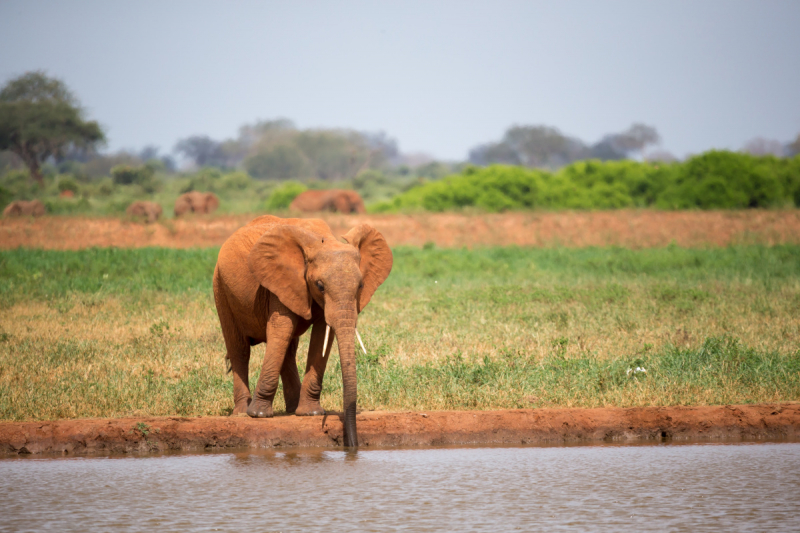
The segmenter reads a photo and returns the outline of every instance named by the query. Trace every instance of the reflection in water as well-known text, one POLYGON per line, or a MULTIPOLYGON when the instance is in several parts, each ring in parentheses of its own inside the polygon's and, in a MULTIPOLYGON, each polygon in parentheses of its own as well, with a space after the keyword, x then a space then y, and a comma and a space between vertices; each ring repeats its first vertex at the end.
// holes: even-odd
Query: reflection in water
POLYGON ((44 530, 211 531, 371 531, 404 530, 413 531, 584 530, 800 530, 800 443, 775 444, 470 448, 411 450, 362 450, 355 452, 323 450, 253 451, 131 458, 10 459, 0 461, 0 531, 44 530))

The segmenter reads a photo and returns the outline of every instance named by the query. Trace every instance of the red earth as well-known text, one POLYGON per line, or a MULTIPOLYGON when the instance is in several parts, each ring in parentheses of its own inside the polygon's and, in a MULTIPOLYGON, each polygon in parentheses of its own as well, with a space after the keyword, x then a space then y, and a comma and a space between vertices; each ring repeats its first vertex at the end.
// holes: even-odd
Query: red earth
MULTIPOLYGON (((360 445, 367 448, 410 446, 558 444, 768 440, 800 440, 800 402, 770 404, 684 407, 603 408, 589 409, 537 409, 494 411, 364 412, 357 416, 360 445)), ((252 419, 246 416, 228 417, 175 417, 65 420, 26 422, 0 422, 0 454, 78 454, 185 451, 233 448, 316 447, 336 447, 342 444, 342 422, 338 413, 309 417, 281 416, 270 419, 252 419)))
MULTIPOLYGON (((687 247, 724 246, 731 244, 756 242, 765 244, 800 243, 800 210, 695 211, 617 210, 577 212, 478 214, 437 213, 404 215, 348 215, 325 213, 308 215, 324 219, 336 234, 343 234, 358 223, 367 223, 381 231, 391 246, 404 245, 420 246, 431 242, 441 247, 506 246, 565 246, 574 247, 615 245, 633 248, 661 247, 673 243, 687 247)), ((0 220, 0 249, 23 247, 51 249, 80 249, 90 247, 135 247, 154 246, 178 248, 219 246, 235 231, 257 216, 253 215, 210 215, 165 220, 151 224, 120 218, 98 218, 63 216, 0 220)))

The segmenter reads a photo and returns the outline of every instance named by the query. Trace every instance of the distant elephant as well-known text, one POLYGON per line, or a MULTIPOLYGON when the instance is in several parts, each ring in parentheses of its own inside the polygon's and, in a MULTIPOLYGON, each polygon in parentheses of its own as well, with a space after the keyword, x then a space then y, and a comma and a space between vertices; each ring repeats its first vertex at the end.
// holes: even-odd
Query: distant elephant
POLYGON ((328 190, 309 190, 298 195, 290 205, 290 210, 309 212, 332 211, 337 211, 343 213, 366 213, 363 201, 359 194, 352 190, 330 189, 328 190))
POLYGON ((201 214, 205 214, 210 213, 217 209, 219 205, 219 200, 215 194, 211 193, 206 193, 195 191, 182 194, 175 202, 174 213, 176 217, 183 215, 190 212, 201 214))
POLYGON ((145 217, 147 222, 150 223, 157 221, 163 212, 162 207, 158 203, 147 201, 135 201, 126 209, 126 213, 130 216, 135 217, 145 217))
POLYGON ((47 212, 45 206, 39 199, 30 201, 18 200, 11 203, 4 209, 3 213, 4 217, 18 217, 31 216, 35 217, 42 216, 47 212))
POLYGON ((355 344, 357 317, 392 270, 393 254, 379 231, 365 224, 356 226, 343 236, 346 243, 339 242, 324 221, 316 219, 284 219, 265 214, 234 233, 221 247, 213 278, 214 297, 233 377, 234 414, 245 413, 255 418, 273 417, 273 401, 280 377, 286 401, 286 412, 298 415, 321 415, 325 413, 320 403, 323 378, 333 338, 328 342, 331 328, 338 342, 343 382, 344 446, 357 446, 356 409, 357 394, 355 344), (250 392, 248 371, 251 346, 266 342, 266 351, 253 399, 250 392), (297 339, 312 326, 306 370, 301 386, 296 363, 297 339))

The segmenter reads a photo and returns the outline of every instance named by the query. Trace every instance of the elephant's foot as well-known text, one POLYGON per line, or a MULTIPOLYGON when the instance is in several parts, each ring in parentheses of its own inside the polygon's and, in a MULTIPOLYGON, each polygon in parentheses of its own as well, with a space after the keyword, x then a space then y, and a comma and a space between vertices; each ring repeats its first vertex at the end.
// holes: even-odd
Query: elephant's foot
POLYGON ((289 391, 284 391, 285 396, 286 408, 286 413, 289 414, 295 413, 298 407, 300 396, 299 392, 295 394, 287 393, 289 391))
POLYGON ((271 401, 257 399, 253 399, 250 403, 246 411, 249 416, 255 418, 269 418, 273 417, 273 410, 271 401))
POLYGON ((251 400, 249 397, 245 399, 240 401, 236 403, 233 411, 231 416, 235 416, 246 413, 251 400))
POLYGON ((316 416, 325 414, 325 410, 321 406, 318 400, 309 400, 305 401, 301 401, 298 406, 295 412, 296 416, 316 416))

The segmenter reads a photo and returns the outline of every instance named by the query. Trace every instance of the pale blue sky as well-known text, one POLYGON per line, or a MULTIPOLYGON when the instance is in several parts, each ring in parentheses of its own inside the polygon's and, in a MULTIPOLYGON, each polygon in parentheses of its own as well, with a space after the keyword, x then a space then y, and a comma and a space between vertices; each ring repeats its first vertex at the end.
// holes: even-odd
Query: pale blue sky
POLYGON ((713 148, 738 149, 755 135, 791 141, 800 130, 800 1, 499 1, 476 1, 196 2, 0 1, 0 82, 32 69, 43 69, 67 82, 93 117, 106 127, 110 150, 155 144, 169 152, 179 138, 202 133, 218 139, 235 136, 239 125, 259 119, 287 117, 302 127, 342 127, 385 132, 396 139, 404 152, 424 151, 444 159, 463 159, 473 145, 498 139, 511 124, 548 124, 590 142, 639 121, 656 126, 663 138, 662 147, 680 156, 713 148))

